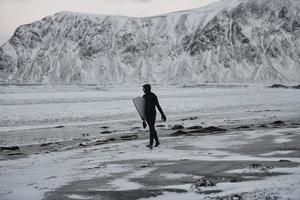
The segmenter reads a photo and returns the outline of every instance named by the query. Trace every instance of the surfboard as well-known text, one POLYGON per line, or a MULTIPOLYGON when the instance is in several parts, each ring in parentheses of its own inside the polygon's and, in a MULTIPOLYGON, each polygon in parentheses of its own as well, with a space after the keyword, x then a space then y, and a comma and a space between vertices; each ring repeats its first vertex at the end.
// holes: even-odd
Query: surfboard
POLYGON ((133 102, 137 111, 139 114, 142 120, 146 120, 145 111, 145 99, 142 97, 137 97, 133 99, 133 102))

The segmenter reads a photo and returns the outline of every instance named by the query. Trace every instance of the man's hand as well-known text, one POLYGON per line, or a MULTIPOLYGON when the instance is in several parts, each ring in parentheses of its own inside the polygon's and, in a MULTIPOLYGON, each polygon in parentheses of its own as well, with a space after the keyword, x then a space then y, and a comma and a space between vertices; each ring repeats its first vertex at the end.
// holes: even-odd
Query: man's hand
POLYGON ((166 121, 167 119, 165 115, 163 113, 161 117, 162 121, 166 121))
POLYGON ((143 128, 145 129, 147 126, 146 122, 144 120, 143 122, 143 128))

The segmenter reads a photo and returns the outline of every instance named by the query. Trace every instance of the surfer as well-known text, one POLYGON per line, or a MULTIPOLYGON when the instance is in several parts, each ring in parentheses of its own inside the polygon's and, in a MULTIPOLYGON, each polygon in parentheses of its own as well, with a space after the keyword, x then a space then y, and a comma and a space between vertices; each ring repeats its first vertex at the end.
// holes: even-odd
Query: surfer
POLYGON ((150 135, 150 141, 149 145, 146 146, 151 149, 153 148, 153 142, 155 139, 155 144, 154 146, 156 147, 160 145, 160 143, 158 139, 157 133, 155 129, 156 113, 156 108, 154 107, 157 107, 161 115, 162 120, 165 121, 166 121, 166 117, 161 107, 160 106, 157 96, 153 93, 151 91, 151 86, 150 84, 147 84, 143 85, 143 90, 145 94, 144 93, 143 97, 145 100, 145 111, 146 121, 149 127, 150 135))

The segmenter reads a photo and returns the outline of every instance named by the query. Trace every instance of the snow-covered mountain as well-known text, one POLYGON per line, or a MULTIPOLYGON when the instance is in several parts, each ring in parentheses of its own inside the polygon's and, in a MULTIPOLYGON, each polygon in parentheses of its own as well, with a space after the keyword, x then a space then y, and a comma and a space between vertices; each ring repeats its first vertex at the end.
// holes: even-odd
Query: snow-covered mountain
POLYGON ((0 48, 0 82, 11 83, 87 83, 108 84, 149 82, 154 83, 224 82, 236 81, 249 82, 255 81, 266 82, 277 81, 281 82, 300 81, 300 0, 222 0, 206 7, 186 11, 176 12, 158 16, 141 18, 118 16, 91 15, 79 13, 61 12, 30 24, 20 26, 15 32, 11 39, 0 48))

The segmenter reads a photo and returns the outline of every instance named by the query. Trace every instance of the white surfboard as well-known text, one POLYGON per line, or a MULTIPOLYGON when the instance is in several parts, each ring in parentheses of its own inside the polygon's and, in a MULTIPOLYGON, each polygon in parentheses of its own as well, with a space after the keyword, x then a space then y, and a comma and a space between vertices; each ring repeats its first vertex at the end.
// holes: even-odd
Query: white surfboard
POLYGON ((133 102, 137 111, 139 114, 142 120, 146 120, 145 111, 145 99, 142 97, 137 97, 133 99, 133 102))

